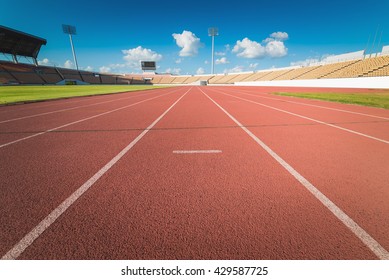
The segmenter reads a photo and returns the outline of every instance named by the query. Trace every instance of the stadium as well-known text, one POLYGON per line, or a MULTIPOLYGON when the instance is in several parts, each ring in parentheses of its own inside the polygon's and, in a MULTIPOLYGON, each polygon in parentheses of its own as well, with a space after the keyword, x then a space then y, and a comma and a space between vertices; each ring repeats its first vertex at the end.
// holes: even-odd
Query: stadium
MULTIPOLYGON (((1 52, 12 55, 13 62, 2 61, 0 71, 0 85, 37 85, 60 84, 78 84, 83 85, 88 84, 97 85, 101 84, 112 85, 122 84, 189 85, 200 85, 200 83, 212 85, 244 85, 305 86, 310 85, 314 87, 353 87, 376 88, 389 88, 387 81, 389 74, 389 46, 383 46, 380 52, 367 54, 365 50, 332 56, 328 59, 305 66, 295 66, 284 68, 238 73, 199 75, 163 75, 157 73, 132 75, 128 74, 122 75, 108 74, 45 66, 39 66, 37 60, 40 48, 47 43, 45 39, 40 38, 0 26, 0 31, 2 35, 2 41, 1 52), (31 57, 35 64, 24 64, 18 63, 17 56, 31 57)), ((155 66, 149 69, 156 70, 155 66)))
MULTIPOLYGON (((256 58, 268 58, 271 63, 286 55, 286 32, 274 32, 260 43, 244 39, 215 51, 213 42, 221 36, 216 28, 210 28, 207 33, 212 39, 212 52, 205 63, 211 72, 199 71, 164 71, 160 65, 169 59, 178 65, 184 61, 194 64, 186 45, 179 41, 190 33, 173 34, 177 46, 181 48, 179 59, 141 47, 130 49, 152 54, 127 64, 113 63, 103 67, 79 67, 72 38, 76 33, 75 26, 63 25, 63 32, 70 37, 73 60, 70 67, 45 63, 41 54, 53 41, 12 26, 0 25, 0 143, 0 199, 1 211, 0 252, 3 260, 344 260, 389 260, 389 48, 387 35, 378 26, 364 49, 345 48, 346 52, 306 59, 304 63, 289 63, 257 69, 250 59, 257 50, 256 58), (238 59, 243 57, 248 66, 229 71, 220 71, 233 57, 238 59), (274 46, 281 46, 284 53, 272 51, 274 46), (129 64, 139 71, 125 71, 129 64)), ((205 45, 190 32, 197 47, 192 54, 205 45)), ((121 55, 128 59, 131 50, 123 50, 121 55)), ((52 53, 62 55, 63 50, 59 48, 52 53)))

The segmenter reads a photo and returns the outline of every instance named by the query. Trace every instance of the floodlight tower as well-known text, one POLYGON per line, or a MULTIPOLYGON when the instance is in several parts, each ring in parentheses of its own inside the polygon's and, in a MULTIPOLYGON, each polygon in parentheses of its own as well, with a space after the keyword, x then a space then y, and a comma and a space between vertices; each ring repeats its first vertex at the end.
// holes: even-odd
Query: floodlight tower
POLYGON ((75 51, 72 38, 72 35, 76 35, 76 28, 75 26, 67 25, 63 24, 62 27, 63 31, 65 34, 69 34, 70 41, 73 55, 74 60, 76 67, 77 71, 78 69, 78 65, 75 51))
POLYGON ((214 37, 219 35, 218 30, 218 28, 216 27, 210 27, 212 28, 208 28, 208 35, 212 37, 212 69, 211 74, 214 74, 214 37))

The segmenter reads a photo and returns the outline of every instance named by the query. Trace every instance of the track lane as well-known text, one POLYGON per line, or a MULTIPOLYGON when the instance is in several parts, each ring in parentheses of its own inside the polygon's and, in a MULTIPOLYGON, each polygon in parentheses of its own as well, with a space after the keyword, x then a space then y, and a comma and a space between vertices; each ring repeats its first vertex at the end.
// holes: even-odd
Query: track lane
MULTIPOLYGON (((328 89, 314 88, 310 89, 298 88, 300 89, 292 88, 274 88, 270 90, 265 87, 258 87, 247 89, 244 87, 239 87, 239 92, 245 95, 250 95, 259 97, 262 99, 266 99, 295 104, 323 109, 333 111, 341 111, 356 114, 364 115, 386 120, 389 119, 389 113, 386 109, 363 106, 355 104, 348 104, 337 102, 333 102, 322 100, 303 98, 288 96, 283 96, 271 94, 273 92, 313 92, 355 93, 364 94, 369 92, 369 90, 355 89, 328 89)), ((233 90, 227 87, 219 87, 225 90, 233 90)))
POLYGON ((126 155, 82 197, 21 255, 22 259, 218 259, 375 259, 374 255, 359 240, 319 203, 288 173, 215 106, 197 89, 187 96, 140 142, 126 155), (223 152, 219 154, 185 155, 176 155, 173 150, 218 149, 223 152))
POLYGON ((4 123, 0 124, 0 149, 18 142, 27 140, 31 138, 45 134, 49 132, 56 131, 74 124, 86 121, 116 112, 116 111, 125 109, 129 107, 173 93, 178 90, 177 89, 160 93, 155 95, 137 96, 130 99, 118 100, 113 103, 98 104, 98 105, 86 108, 85 107, 70 111, 59 112, 49 117, 45 116, 40 116, 21 120, 16 122, 4 123), (20 138, 20 133, 26 134, 28 135, 20 138), (8 140, 12 138, 12 142, 8 140))
POLYGON ((134 106, 116 113, 110 114, 108 119, 103 118, 91 120, 75 127, 68 127, 69 131, 64 131, 46 134, 45 137, 37 137, 27 142, 21 142, 0 150, 1 159, 0 169, 2 176, 0 192, 0 202, 4 215, 0 215, 0 222, 2 226, 0 234, 0 250, 3 254, 46 215, 118 152, 141 132, 155 118, 187 89, 183 88, 178 92, 134 106), (93 126, 93 130, 84 130, 89 128, 87 122, 93 126))
POLYGON ((370 117, 358 115, 353 115, 343 112, 333 112, 329 114, 314 108, 310 108, 302 107, 298 104, 286 104, 271 100, 259 101, 254 97, 242 97, 235 94, 226 93, 220 90, 214 89, 215 92, 233 97, 246 102, 251 102, 257 105, 266 107, 277 111, 321 124, 322 124, 351 133, 377 141, 389 144, 389 121, 378 121, 370 117), (351 124, 355 131, 346 127, 351 124))
POLYGON ((389 151, 386 144, 331 128, 316 124, 296 125, 297 117, 241 100, 209 90, 209 95, 244 124, 251 124, 250 130, 261 139, 290 164, 317 187, 377 240, 384 248, 389 248, 389 239, 386 235, 389 231, 389 225, 387 217, 389 213, 389 189, 387 188, 389 179, 389 167, 388 163, 389 151), (283 121, 285 125, 280 125, 283 121))
POLYGON ((44 100, 36 102, 27 103, 23 104, 19 104, 4 106, 0 106, 0 121, 12 118, 24 117, 29 115, 58 110, 75 107, 91 104, 93 102, 101 102, 119 99, 123 98, 123 97, 140 95, 144 93, 164 90, 168 90, 168 88, 157 88, 159 89, 131 91, 109 94, 98 95, 84 96, 78 96, 66 98, 50 100, 44 100))
POLYGON ((21 116, 7 116, 7 118, 3 120, 0 120, 0 124, 4 123, 8 123, 22 120, 32 118, 54 114, 73 110, 82 109, 102 104, 105 104, 118 101, 126 100, 141 96, 146 96, 152 94, 156 95, 155 94, 155 92, 150 92, 144 91, 146 92, 139 92, 139 95, 135 95, 125 96, 113 99, 100 101, 96 100, 93 100, 93 103, 89 102, 90 103, 71 107, 66 106, 65 108, 61 108, 53 110, 46 110, 42 112, 29 112, 29 114, 25 114, 21 116))

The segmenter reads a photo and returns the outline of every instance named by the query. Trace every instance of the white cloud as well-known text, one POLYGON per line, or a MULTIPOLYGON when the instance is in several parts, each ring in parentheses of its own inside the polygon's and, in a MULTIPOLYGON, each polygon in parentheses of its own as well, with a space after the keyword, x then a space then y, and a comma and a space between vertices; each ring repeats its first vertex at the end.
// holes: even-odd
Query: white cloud
POLYGON ((180 64, 181 63, 183 59, 180 58, 176 60, 175 61, 176 64, 180 64))
POLYGON ((177 47, 178 46, 183 49, 178 54, 182 57, 190 56, 194 56, 198 54, 198 49, 204 45, 200 42, 200 40, 195 34, 190 31, 183 30, 182 34, 175 34, 177 33, 172 34, 173 38, 176 40, 177 47))
POLYGON ((260 58, 264 56, 265 56, 265 47, 263 47, 260 43, 253 41, 252 41, 246 37, 242 41, 238 40, 236 44, 232 50, 233 53, 237 53, 238 58, 239 57, 250 58, 260 58))
POLYGON ((273 58, 276 57, 282 57, 287 55, 287 53, 288 49, 287 49, 282 41, 271 41, 273 42, 269 42, 266 46, 266 54, 271 57, 273 58))
POLYGON ((99 68, 100 73, 107 73, 111 72, 111 68, 106 66, 103 66, 99 68))
POLYGON ((132 68, 140 69, 140 62, 143 61, 159 61, 162 59, 162 55, 150 49, 143 48, 141 45, 136 48, 126 50, 122 50, 122 53, 126 55, 122 58, 126 61, 126 64, 115 64, 115 67, 118 68, 128 66, 132 68))
POLYGON ((249 68, 252 69, 256 69, 256 68, 258 65, 258 63, 250 63, 249 68))
POLYGON ((209 64, 209 62, 210 61, 206 60, 205 59, 204 64, 209 64))
POLYGON ((48 58, 44 58, 43 60, 38 61, 38 65, 41 65, 46 66, 51 65, 51 63, 48 58))
POLYGON ((232 52, 237 54, 238 57, 249 58, 254 58, 259 59, 267 56, 273 58, 286 56, 288 51, 283 41, 288 39, 289 35, 285 32, 274 32, 269 37, 262 41, 264 45, 255 41, 253 41, 246 37, 242 40, 238 40, 232 50, 232 52))
POLYGON ((84 68, 85 71, 93 71, 94 70, 93 67, 89 66, 85 67, 87 68, 84 68))
POLYGON ((225 56, 226 54, 226 52, 215 52, 215 55, 218 56, 225 56))
POLYGON ((226 44, 225 47, 226 51, 230 51, 231 49, 231 48, 230 44, 226 44))
POLYGON ((169 68, 164 72, 172 74, 180 75, 181 69, 179 68, 169 68))
POLYGON ((74 63, 72 61, 68 60, 66 60, 64 64, 64 68, 66 68, 70 69, 74 68, 74 63))
POLYGON ((291 62, 290 65, 291 66, 308 66, 312 64, 320 62, 319 61, 319 59, 312 58, 308 58, 308 59, 300 61, 291 62))
POLYGON ((205 72, 204 68, 201 67, 197 69, 196 73, 197 75, 201 75, 205 73, 205 72))
POLYGON ((273 38, 278 41, 284 41, 288 39, 289 37, 288 33, 284 32, 275 32, 271 34, 270 37, 273 38))
POLYGON ((223 57, 219 59, 216 59, 215 64, 218 64, 216 65, 221 64, 226 64, 230 63, 227 59, 226 57, 223 57))
POLYGON ((227 73, 236 73, 243 72, 244 68, 243 66, 237 66, 235 67, 230 69, 226 69, 222 72, 227 73))

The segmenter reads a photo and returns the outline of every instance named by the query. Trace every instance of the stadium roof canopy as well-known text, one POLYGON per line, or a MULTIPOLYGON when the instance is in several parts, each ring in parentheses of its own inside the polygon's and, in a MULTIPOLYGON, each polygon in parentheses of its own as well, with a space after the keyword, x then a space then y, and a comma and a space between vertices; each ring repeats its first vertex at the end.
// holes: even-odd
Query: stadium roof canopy
POLYGON ((0 25, 0 53, 12 54, 15 63, 17 63, 17 59, 16 56, 20 56, 31 57, 35 59, 35 63, 38 56, 40 49, 42 45, 46 45, 47 41, 45 39, 41 38, 19 31, 6 27, 0 25))

